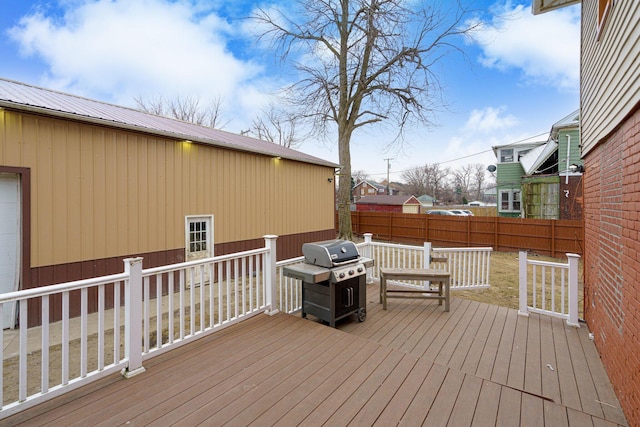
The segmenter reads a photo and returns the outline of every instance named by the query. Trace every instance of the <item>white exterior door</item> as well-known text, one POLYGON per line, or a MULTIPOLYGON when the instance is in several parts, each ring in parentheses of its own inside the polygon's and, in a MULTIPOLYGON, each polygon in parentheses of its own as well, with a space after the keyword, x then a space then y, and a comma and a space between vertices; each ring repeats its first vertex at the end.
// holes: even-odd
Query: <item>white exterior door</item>
MULTIPOLYGON (((214 256, 213 245, 213 215, 206 215, 204 216, 187 216, 185 219, 185 237, 186 249, 185 260, 188 261, 210 258, 214 256)), ((189 276, 185 278, 187 287, 191 286, 193 281, 198 287, 201 284, 208 284, 210 279, 208 270, 204 269, 204 276, 201 277, 201 269, 193 269, 189 271, 189 276)))
MULTIPOLYGON (((19 278, 20 254, 20 184, 18 176, 13 174, 0 173, 0 293, 12 292, 18 290, 19 278)), ((2 319, 3 328, 11 328, 15 327, 16 311, 15 303, 4 304, 2 319)))

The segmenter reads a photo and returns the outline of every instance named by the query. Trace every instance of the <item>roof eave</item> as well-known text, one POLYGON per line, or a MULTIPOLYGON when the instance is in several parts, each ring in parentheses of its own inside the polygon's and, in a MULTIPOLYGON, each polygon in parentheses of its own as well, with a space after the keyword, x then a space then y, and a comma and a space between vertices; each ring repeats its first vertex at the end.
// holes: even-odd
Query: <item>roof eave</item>
POLYGON ((290 155, 285 155, 255 148, 248 150, 230 143, 222 143, 212 139, 201 138, 186 134, 165 131, 141 126, 137 126, 115 121, 103 119, 35 106, 17 103, 0 99, 0 107, 11 110, 24 111, 42 115, 56 117, 93 124, 112 127, 125 130, 152 134, 178 140, 188 140, 196 143, 200 143, 222 148, 263 155, 271 157, 279 157, 291 160, 335 168, 340 168, 339 164, 319 159, 315 161, 300 158, 290 155))
POLYGON ((551 11, 560 8, 580 3, 582 0, 533 0, 532 5, 532 14, 537 15, 551 11))

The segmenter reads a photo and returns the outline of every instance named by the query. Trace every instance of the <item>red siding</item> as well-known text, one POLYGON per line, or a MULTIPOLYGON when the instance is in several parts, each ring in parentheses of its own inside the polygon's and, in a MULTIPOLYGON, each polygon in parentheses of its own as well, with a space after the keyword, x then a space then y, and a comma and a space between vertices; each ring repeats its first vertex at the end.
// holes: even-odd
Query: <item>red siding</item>
POLYGON ((585 288, 585 317, 590 329, 594 334, 595 342, 630 425, 640 425, 640 215, 640 112, 636 112, 618 128, 618 129, 590 152, 585 159, 584 192, 585 236, 585 258, 584 262, 585 288))

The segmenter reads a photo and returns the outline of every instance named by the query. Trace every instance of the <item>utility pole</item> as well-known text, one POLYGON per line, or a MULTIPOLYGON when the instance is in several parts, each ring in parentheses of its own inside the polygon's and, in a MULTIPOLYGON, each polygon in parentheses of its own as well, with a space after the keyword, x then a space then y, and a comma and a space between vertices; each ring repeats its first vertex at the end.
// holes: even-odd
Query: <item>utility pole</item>
POLYGON ((393 160, 393 158, 388 158, 383 160, 387 161, 387 195, 390 195, 390 185, 389 187, 390 181, 390 160, 393 160))

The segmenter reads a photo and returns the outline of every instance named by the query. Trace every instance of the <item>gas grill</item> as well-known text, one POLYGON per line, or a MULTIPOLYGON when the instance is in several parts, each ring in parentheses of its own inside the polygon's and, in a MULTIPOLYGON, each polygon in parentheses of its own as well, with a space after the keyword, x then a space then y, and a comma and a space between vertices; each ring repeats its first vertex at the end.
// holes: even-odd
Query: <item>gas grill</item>
POLYGON ((304 263, 297 264, 283 268, 283 274, 288 277, 296 278, 302 281, 302 317, 306 318, 308 313, 327 323, 334 328, 336 321, 355 313, 360 323, 366 319, 366 268, 373 267, 373 260, 360 256, 356 246, 353 242, 342 240, 327 241, 303 244, 302 249, 304 257, 304 263))

